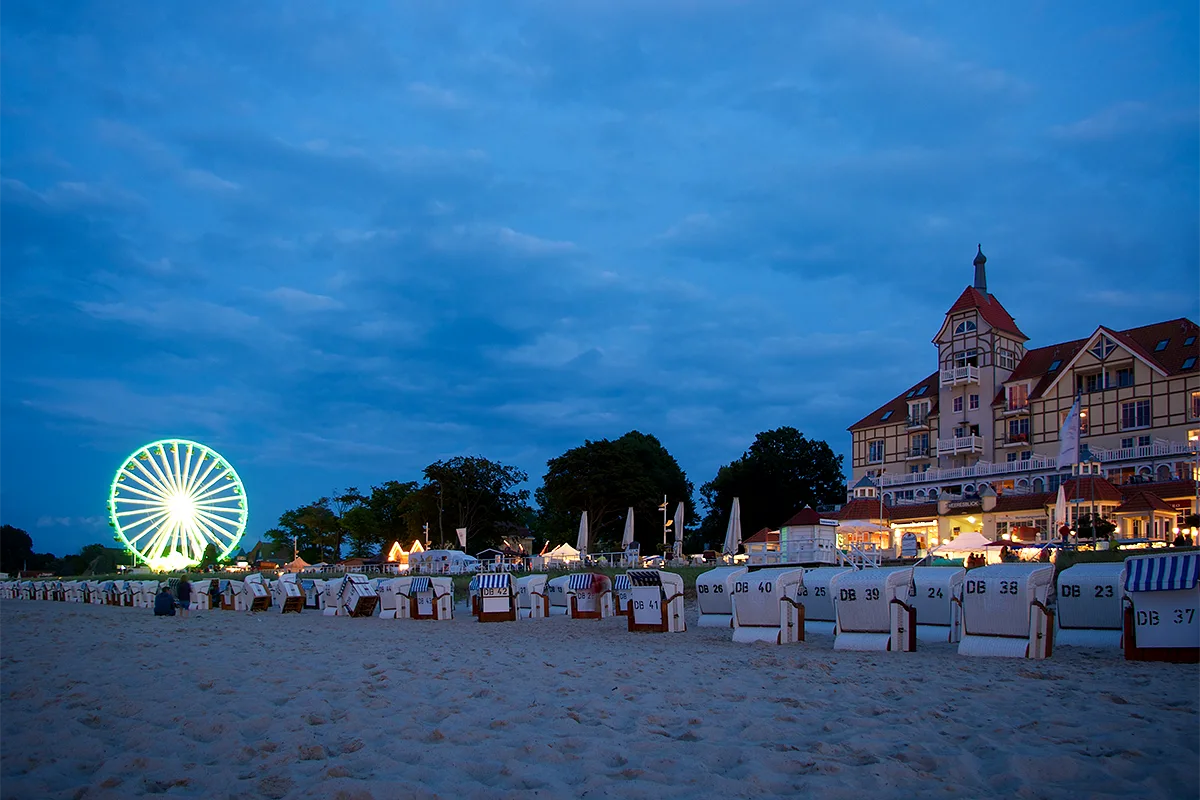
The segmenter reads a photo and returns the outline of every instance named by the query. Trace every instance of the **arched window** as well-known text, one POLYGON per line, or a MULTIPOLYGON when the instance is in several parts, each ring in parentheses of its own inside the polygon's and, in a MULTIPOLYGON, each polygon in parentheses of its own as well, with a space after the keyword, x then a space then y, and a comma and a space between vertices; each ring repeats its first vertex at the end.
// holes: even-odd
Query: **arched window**
POLYGON ((1171 479, 1171 471, 1169 465, 1160 465, 1157 470, 1156 476, 1156 480, 1161 481, 1167 481, 1171 479))
POLYGON ((921 489, 923 490, 917 490, 916 495, 917 498, 921 499, 925 499, 926 495, 926 494, 925 490, 921 489))
POLYGON ((1033 491, 1040 493, 1045 491, 1045 483, 1043 479, 1039 477, 1034 479, 1033 484, 1033 491))
POLYGON ((954 330, 954 334, 963 334, 976 331, 977 327, 976 322, 972 320, 965 320, 958 323, 954 330))
POLYGON ((929 500, 936 500, 938 497, 938 489, 931 489, 929 492, 929 500))
POLYGON ((1024 490, 1028 489, 1029 484, 1026 479, 1022 478, 1017 481, 1016 488, 1020 490, 1024 490))

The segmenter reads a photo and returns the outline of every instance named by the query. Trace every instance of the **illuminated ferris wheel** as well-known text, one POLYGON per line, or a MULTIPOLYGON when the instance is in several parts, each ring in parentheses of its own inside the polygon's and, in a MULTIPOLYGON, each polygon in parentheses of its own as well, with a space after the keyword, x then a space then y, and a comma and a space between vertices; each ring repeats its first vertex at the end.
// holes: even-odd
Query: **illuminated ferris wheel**
POLYGON ((248 513, 244 487, 235 470, 220 454, 199 443, 182 439, 166 439, 154 442, 135 451, 118 470, 112 483, 108 505, 110 523, 120 540, 151 568, 161 570, 178 570, 200 562, 207 546, 214 545, 218 558, 225 558, 234 550, 244 531, 248 513))

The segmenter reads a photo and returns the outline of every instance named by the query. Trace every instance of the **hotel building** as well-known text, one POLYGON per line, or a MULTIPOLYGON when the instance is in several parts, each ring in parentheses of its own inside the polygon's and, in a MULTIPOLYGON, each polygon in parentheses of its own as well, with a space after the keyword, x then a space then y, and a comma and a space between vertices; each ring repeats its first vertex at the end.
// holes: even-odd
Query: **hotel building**
POLYGON ((852 438, 851 494, 838 519, 871 523, 889 531, 866 536, 880 546, 898 548, 903 533, 914 533, 921 548, 936 546, 962 532, 977 531, 992 540, 1044 541, 1064 522, 1052 518, 1058 487, 1064 484, 1072 520, 1094 511, 1117 525, 1116 537, 1172 540, 1185 515, 1198 512, 1197 488, 1200 466, 1200 348, 1197 323, 1183 318, 1130 329, 1101 325, 1085 338, 1034 348, 1011 315, 986 287, 986 259, 980 250, 974 261, 974 280, 951 305, 933 339, 938 354, 937 369, 849 427, 852 438), (1059 431, 1076 397, 1081 399, 1081 465, 1058 464, 1059 431))

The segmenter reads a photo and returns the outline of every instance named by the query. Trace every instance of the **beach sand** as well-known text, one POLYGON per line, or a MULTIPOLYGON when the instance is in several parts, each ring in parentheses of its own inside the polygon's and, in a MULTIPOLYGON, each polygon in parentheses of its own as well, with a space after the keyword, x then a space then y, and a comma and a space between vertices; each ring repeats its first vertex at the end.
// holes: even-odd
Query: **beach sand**
POLYGON ((957 657, 953 646, 926 646, 912 654, 833 652, 830 635, 797 646, 734 645, 727 630, 693 627, 683 634, 629 634, 623 618, 600 621, 543 620, 480 625, 460 607, 458 619, 442 623, 325 617, 311 610, 299 615, 197 612, 190 619, 154 618, 149 610, 8 599, 0 603, 0 791, 2 798, 123 798, 145 796, 224 798, 758 798, 811 793, 818 797, 1195 798, 1200 792, 1198 666, 1124 662, 1119 653, 1061 649, 1045 662, 957 657))

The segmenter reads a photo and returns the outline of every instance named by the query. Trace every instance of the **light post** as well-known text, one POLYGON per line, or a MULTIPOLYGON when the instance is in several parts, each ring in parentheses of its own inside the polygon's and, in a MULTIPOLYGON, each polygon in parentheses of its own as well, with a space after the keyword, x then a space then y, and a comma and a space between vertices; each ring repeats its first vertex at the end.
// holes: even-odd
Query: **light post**
POLYGON ((662 551, 665 555, 666 550, 668 529, 670 523, 667 518, 668 498, 664 493, 662 505, 661 503, 660 508, 663 514, 663 544, 662 551))

